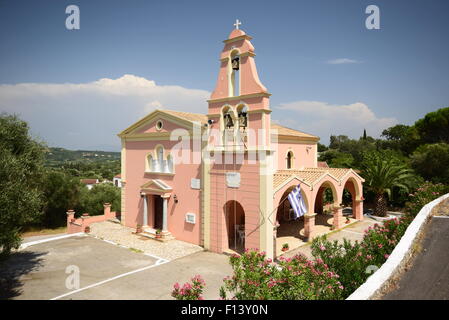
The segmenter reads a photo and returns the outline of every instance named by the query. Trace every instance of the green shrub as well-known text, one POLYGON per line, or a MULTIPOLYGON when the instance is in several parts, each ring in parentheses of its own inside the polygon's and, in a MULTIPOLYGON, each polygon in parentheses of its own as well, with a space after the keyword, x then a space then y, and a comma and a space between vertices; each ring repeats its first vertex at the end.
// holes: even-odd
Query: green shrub
POLYGON ((300 255, 294 257, 290 259, 281 258, 278 265, 273 264, 271 259, 266 259, 265 253, 260 253, 256 251, 247 251, 241 256, 234 255, 230 259, 230 263, 234 271, 234 275, 224 279, 224 284, 220 290, 220 295, 222 299, 226 299, 230 296, 231 299, 243 300, 255 300, 259 299, 280 300, 296 300, 341 299, 343 290, 344 289, 339 280, 339 276, 334 272, 330 271, 328 266, 324 264, 322 260, 312 261, 300 255))
POLYGON ((423 206, 444 194, 449 192, 449 186, 440 183, 434 184, 430 182, 426 181, 417 188, 415 192, 409 194, 409 200, 406 204, 406 207, 409 213, 414 216, 420 211, 423 206))
POLYGON ((343 294, 344 298, 348 296, 367 280, 374 268, 378 268, 385 262, 404 233, 412 220, 412 216, 405 216, 398 219, 397 218, 385 221, 383 224, 376 224, 365 231, 365 236, 361 242, 356 241, 353 243, 345 238, 343 244, 337 241, 331 242, 327 240, 325 236, 314 239, 312 246, 312 253, 315 258, 322 259, 324 263, 328 265, 331 270, 340 276, 340 280, 344 288, 343 294))
POLYGON ((179 283, 175 283, 173 290, 171 294, 176 300, 203 300, 202 293, 203 295, 203 290, 205 286, 205 281, 198 274, 191 279, 192 283, 187 282, 181 287, 179 283))

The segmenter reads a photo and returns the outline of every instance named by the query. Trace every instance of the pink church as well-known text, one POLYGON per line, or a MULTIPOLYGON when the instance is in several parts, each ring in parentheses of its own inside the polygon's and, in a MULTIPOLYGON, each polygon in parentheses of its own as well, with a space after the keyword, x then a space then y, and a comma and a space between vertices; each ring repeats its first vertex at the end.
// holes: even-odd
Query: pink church
POLYGON ((352 169, 332 168, 317 166, 317 144, 319 137, 279 125, 271 122, 270 94, 259 78, 256 68, 254 46, 249 42, 252 38, 239 28, 237 23, 236 28, 230 34, 220 55, 217 84, 208 101, 207 115, 167 110, 156 110, 118 134, 122 144, 122 198, 121 223, 132 228, 140 224, 147 235, 155 235, 158 229, 166 241, 173 238, 203 246, 207 250, 219 253, 254 248, 266 252, 272 259, 276 254, 276 237, 285 223, 293 227, 293 233, 307 241, 315 235, 317 217, 323 214, 324 195, 327 188, 332 202, 327 205, 332 217, 330 224, 334 230, 344 226, 343 209, 343 190, 347 190, 350 194, 353 219, 363 220, 362 178, 352 169), (293 223, 289 218, 292 212, 287 196, 299 184, 306 209, 305 215, 293 223))

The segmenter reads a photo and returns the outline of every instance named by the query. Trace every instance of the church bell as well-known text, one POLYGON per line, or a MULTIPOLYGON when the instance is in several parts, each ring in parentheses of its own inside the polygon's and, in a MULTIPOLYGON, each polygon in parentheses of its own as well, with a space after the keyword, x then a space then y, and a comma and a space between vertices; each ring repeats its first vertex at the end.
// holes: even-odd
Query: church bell
POLYGON ((231 62, 232 62, 232 69, 235 70, 239 70, 239 57, 234 57, 236 58, 233 58, 231 62))

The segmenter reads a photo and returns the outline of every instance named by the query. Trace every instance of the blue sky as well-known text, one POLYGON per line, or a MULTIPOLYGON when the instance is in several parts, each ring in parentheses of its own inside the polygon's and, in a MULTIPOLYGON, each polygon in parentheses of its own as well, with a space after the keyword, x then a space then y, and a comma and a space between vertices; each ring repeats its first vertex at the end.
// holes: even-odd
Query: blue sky
POLYGON ((30 123, 33 133, 51 145, 77 149, 118 149, 119 141, 115 134, 155 108, 164 108, 207 113, 206 100, 214 88, 217 75, 219 54, 236 18, 242 21, 241 28, 253 37, 259 76, 271 94, 272 118, 285 125, 321 136, 322 143, 328 143, 330 134, 346 134, 359 138, 364 128, 375 137, 385 128, 396 123, 410 124, 427 113, 449 105, 449 61, 448 57, 449 5, 448 1, 242 1, 229 5, 221 1, 62 1, 58 0, 44 1, 0 0, 0 111, 15 112, 30 123), (65 8, 71 4, 79 5, 81 18, 80 30, 66 30, 65 25, 65 8), (366 30, 365 25, 365 7, 375 3, 380 9, 380 30, 366 30))

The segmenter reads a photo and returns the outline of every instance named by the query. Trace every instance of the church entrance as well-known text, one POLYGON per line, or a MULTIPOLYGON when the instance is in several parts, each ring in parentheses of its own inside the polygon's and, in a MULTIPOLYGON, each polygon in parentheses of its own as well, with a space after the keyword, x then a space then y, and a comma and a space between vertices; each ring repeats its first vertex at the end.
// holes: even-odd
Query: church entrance
POLYGON ((224 206, 228 244, 229 249, 239 252, 243 252, 245 248, 245 214, 243 208, 239 202, 234 200, 230 200, 224 206))
POLYGON ((157 195, 153 195, 154 211, 154 217, 153 228, 162 230, 163 226, 163 200, 161 196, 157 195))

